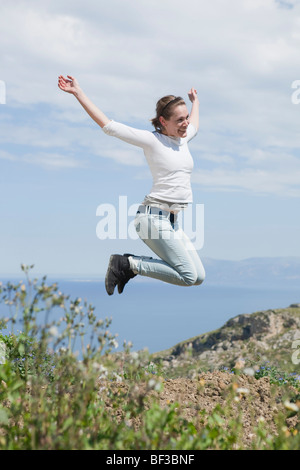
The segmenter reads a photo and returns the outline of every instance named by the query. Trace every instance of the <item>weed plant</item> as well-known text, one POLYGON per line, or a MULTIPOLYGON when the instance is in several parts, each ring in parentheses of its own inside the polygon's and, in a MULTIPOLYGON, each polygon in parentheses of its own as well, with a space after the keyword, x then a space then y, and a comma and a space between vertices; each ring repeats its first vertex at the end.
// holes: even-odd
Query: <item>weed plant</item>
MULTIPOLYGON (((162 408, 157 400, 166 380, 160 367, 151 361, 146 351, 132 353, 130 344, 124 344, 124 353, 113 353, 117 339, 109 331, 110 319, 97 320, 94 307, 78 298, 74 300, 60 292, 57 283, 48 285, 46 278, 31 280, 29 274, 31 267, 21 266, 27 280, 14 284, 0 285, 1 330, 0 341, 2 348, 0 354, 0 450, 13 450, 169 450, 244 449, 242 414, 232 419, 231 404, 236 393, 233 386, 224 407, 217 405, 213 411, 199 410, 196 421, 191 422, 183 417, 182 404, 172 403, 162 408)), ((258 423, 252 445, 252 449, 298 449, 300 442, 298 427, 288 431, 282 421, 284 417, 278 416, 278 430, 272 436, 263 422, 258 423)), ((289 413, 295 415, 299 412, 296 399, 290 402, 289 413)))

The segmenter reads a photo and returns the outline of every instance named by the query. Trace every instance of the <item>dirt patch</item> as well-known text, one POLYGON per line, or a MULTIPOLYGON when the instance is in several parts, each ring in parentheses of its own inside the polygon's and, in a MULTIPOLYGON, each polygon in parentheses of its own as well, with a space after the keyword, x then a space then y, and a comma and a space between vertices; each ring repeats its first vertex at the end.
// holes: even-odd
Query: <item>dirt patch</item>
MULTIPOLYGON (((180 378, 162 381, 162 388, 158 392, 154 387, 160 384, 159 379, 152 379, 152 388, 142 383, 137 383, 131 391, 129 386, 124 383, 114 384, 113 388, 128 390, 130 395, 135 394, 137 400, 142 396, 155 398, 162 409, 175 403, 180 416, 193 423, 200 430, 218 405, 226 412, 220 415, 224 421, 224 426, 227 427, 232 419, 239 419, 243 428, 243 444, 250 447, 256 433, 255 428, 262 422, 271 435, 275 435, 278 428, 278 415, 282 418, 282 426, 286 426, 287 430, 295 428, 298 422, 297 416, 289 417, 291 412, 286 409, 285 402, 292 396, 297 394, 296 390, 291 387, 286 388, 272 385, 267 377, 258 379, 247 375, 235 375, 227 372, 216 371, 207 373, 199 374, 197 378, 192 379, 180 378)), ((133 425, 138 426, 138 420, 133 425)))

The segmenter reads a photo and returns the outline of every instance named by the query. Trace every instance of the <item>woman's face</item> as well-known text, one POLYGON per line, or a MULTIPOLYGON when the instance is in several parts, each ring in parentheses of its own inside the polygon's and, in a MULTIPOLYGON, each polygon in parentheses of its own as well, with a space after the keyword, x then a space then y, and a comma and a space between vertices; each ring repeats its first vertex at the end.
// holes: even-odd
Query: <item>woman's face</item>
POLYGON ((178 137, 183 138, 187 136, 187 130, 189 123, 189 113, 186 105, 182 104, 175 107, 171 116, 169 120, 167 120, 160 115, 160 121, 163 127, 162 133, 168 136, 173 137, 178 137))

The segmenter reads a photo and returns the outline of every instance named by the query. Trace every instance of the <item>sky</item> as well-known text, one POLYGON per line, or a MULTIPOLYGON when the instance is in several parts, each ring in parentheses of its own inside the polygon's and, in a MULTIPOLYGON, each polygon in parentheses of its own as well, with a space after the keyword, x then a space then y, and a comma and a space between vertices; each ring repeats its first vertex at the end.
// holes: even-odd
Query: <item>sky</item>
POLYGON ((189 145, 194 161, 192 180, 194 207, 202 207, 203 243, 198 246, 200 257, 235 260, 257 257, 300 256, 300 156, 299 152, 300 136, 300 0, 189 0, 109 0, 18 0, 7 2, 1 0, 0 23, 0 276, 19 274, 21 264, 34 265, 34 272, 52 276, 104 276, 110 253, 151 254, 143 242, 125 233, 118 220, 126 215, 128 223, 133 222, 135 208, 151 189, 152 181, 142 150, 108 136, 91 120, 74 97, 58 89, 56 80, 60 74, 76 77, 85 93, 110 118, 138 128, 152 130, 150 120, 155 114, 156 100, 167 94, 182 95, 190 106, 187 94, 191 87, 197 88, 200 104, 200 130, 189 145), (99 227, 111 222, 114 217, 117 230, 113 237, 110 224, 99 237, 99 227))

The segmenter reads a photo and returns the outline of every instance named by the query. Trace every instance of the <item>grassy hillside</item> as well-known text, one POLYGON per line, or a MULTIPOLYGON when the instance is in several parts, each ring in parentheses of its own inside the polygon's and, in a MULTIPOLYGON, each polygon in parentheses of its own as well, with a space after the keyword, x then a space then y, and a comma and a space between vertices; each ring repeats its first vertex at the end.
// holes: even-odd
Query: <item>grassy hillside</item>
POLYGON ((299 373, 300 354, 297 350, 300 344, 300 304, 292 304, 289 308, 261 311, 250 314, 239 315, 229 320, 219 329, 182 341, 171 348, 153 355, 153 360, 161 363, 168 373, 174 376, 191 376, 201 370, 228 369, 233 368, 237 362, 243 362, 246 367, 257 366, 268 362, 287 373, 299 373))
POLYGON ((122 353, 112 354, 115 339, 108 330, 110 322, 97 317, 92 306, 78 298, 73 300, 59 291, 57 284, 48 285, 44 277, 41 282, 29 280, 25 283, 0 285, 0 305, 8 314, 1 325, 10 328, 10 334, 0 334, 0 342, 5 346, 0 353, 0 450, 185 450, 221 450, 243 449, 298 450, 300 443, 299 412, 300 408, 299 375, 289 375, 299 368, 298 358, 299 306, 238 316, 230 320, 218 330, 192 338, 152 357, 145 351, 135 352, 127 345, 122 353), (76 337, 83 339, 88 323, 92 331, 87 344, 82 340, 82 358, 80 361, 73 349, 76 337), (55 308, 62 312, 59 321, 52 320, 51 311, 55 308), (263 367, 262 362, 271 359, 273 365, 263 367), (275 366, 275 362, 282 366, 283 373, 275 366))

